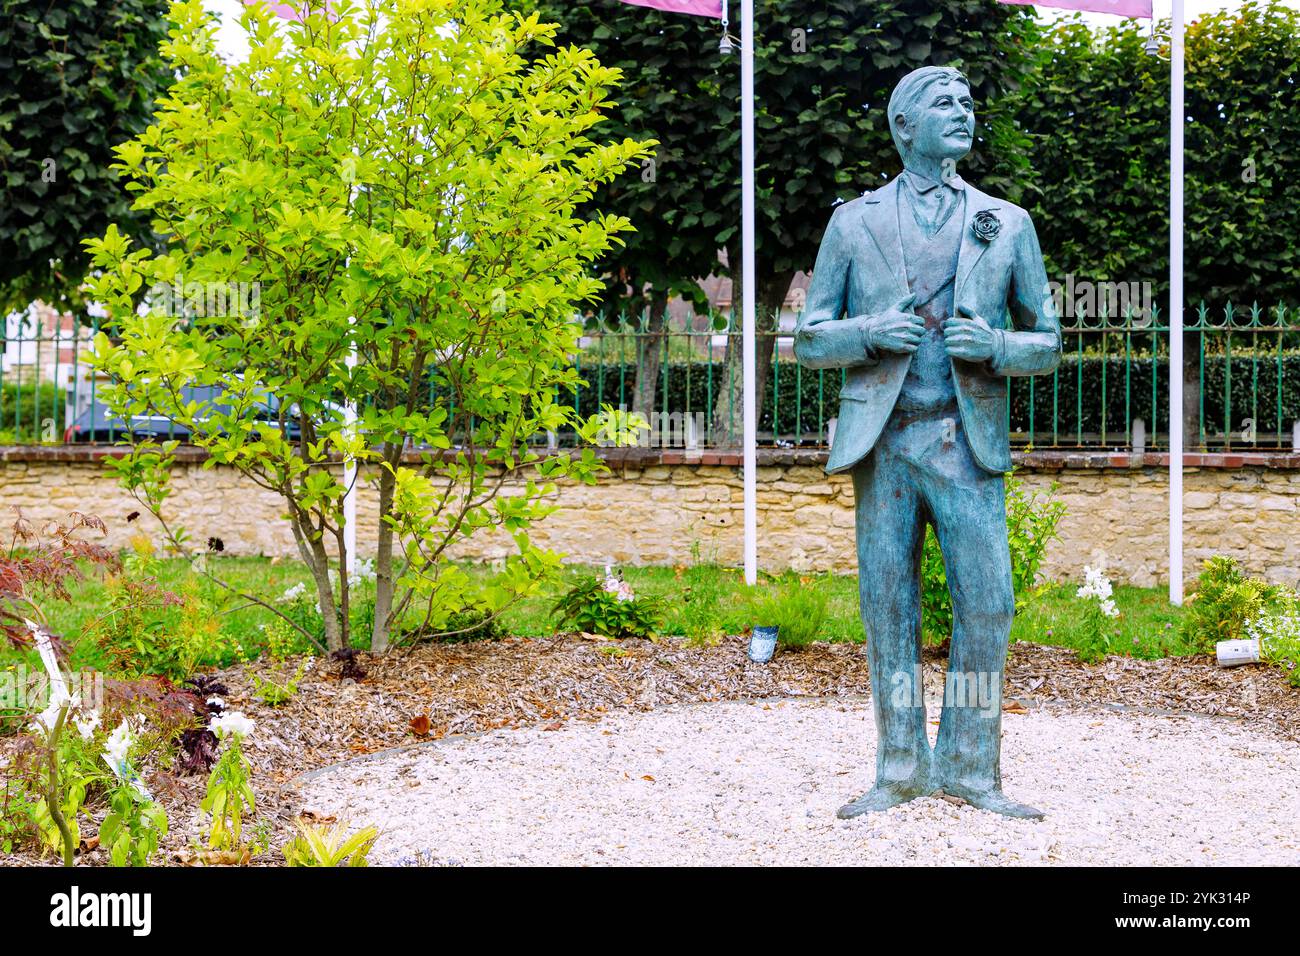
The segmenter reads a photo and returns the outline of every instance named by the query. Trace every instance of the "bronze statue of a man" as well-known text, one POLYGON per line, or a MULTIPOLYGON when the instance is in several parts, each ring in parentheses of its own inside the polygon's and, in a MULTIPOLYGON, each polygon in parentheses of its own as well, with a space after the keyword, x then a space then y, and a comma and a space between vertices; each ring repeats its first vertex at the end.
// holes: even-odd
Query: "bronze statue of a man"
POLYGON ((1006 415, 1007 377, 1051 373, 1061 358, 1061 339, 1035 228, 1024 209, 986 195, 956 176, 956 162, 970 152, 974 131, 973 102, 967 80, 956 68, 924 67, 904 76, 889 99, 888 122, 905 170, 885 186, 836 208, 826 229, 795 338, 795 355, 806 368, 847 370, 827 472, 851 471, 855 493, 860 592, 878 737, 875 787, 838 812, 844 819, 942 791, 982 808, 1015 817, 1042 818, 1041 812, 1004 796, 1000 779, 1001 691, 1014 604, 1002 477, 1011 467, 1006 415), (944 559, 954 619, 942 717, 934 750, 928 743, 921 680, 920 563, 927 522, 934 528, 944 559))

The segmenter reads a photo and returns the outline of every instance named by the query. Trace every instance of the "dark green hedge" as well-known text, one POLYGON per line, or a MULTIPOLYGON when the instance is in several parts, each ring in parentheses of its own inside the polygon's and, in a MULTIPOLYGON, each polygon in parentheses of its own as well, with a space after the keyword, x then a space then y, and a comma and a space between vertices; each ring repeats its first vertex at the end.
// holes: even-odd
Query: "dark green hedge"
POLYGON ((17 443, 38 442, 52 436, 43 433, 41 422, 53 419, 51 430, 53 441, 61 441, 64 429, 65 407, 65 390, 53 383, 32 383, 4 382, 0 387, 0 443, 17 443))

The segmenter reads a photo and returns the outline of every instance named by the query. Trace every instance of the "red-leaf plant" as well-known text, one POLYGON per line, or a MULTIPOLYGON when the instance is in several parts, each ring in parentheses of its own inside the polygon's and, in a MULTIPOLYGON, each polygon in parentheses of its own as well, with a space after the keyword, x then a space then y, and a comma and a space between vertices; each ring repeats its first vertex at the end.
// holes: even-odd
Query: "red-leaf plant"
MULTIPOLYGON (((49 633, 45 617, 40 608, 38 598, 71 601, 67 584, 84 577, 82 561, 115 570, 120 567, 120 560, 115 553, 102 545, 78 537, 79 532, 98 532, 101 537, 107 536, 107 528, 98 516, 71 511, 65 522, 49 521, 38 531, 17 506, 11 506, 15 514, 8 553, 0 557, 0 631, 15 647, 28 648, 33 642, 32 623, 49 633)), ((57 635, 50 634, 56 653, 65 653, 64 644, 57 635)))

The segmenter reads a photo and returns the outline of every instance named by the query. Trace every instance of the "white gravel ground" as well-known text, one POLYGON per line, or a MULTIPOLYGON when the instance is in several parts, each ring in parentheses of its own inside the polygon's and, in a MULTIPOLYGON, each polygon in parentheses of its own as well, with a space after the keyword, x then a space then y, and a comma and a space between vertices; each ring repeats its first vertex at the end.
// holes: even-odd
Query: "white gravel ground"
POLYGON ((1042 709, 1004 718, 1003 775, 1005 792, 1048 813, 1043 822, 1017 821, 929 797, 851 821, 836 820, 835 809, 871 785, 875 738, 868 701, 787 701, 691 705, 609 717, 597 723, 569 723, 555 731, 533 728, 446 740, 349 762, 308 776, 302 785, 305 808, 383 830, 371 861, 390 864, 414 855, 442 864, 862 865, 931 864, 1211 865, 1300 865, 1300 747, 1229 720, 1042 709))

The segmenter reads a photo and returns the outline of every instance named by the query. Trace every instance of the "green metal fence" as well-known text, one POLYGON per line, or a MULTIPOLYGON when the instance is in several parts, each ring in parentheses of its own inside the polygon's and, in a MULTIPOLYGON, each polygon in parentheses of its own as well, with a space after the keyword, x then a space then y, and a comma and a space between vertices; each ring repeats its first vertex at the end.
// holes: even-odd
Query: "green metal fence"
MULTIPOLYGON (((1063 360, 1052 375, 1009 379, 1007 415, 1013 445, 1043 448, 1131 448, 1136 440, 1148 448, 1167 448, 1169 387, 1168 326, 1157 307, 1149 315, 1120 318, 1073 319, 1063 327, 1063 360)), ((1300 315, 1285 307, 1214 310, 1203 304, 1186 314, 1184 387, 1187 448, 1217 450, 1228 448, 1292 449, 1300 410, 1300 315)), ((617 407, 635 408, 637 369, 655 370, 654 411, 660 417, 703 414, 706 445, 716 443, 716 433, 738 414, 738 363, 725 361, 726 348, 740 349, 736 324, 709 315, 676 322, 660 333, 643 317, 591 320, 578 365, 588 384, 575 403, 581 412, 594 413, 602 401, 617 407)), ((784 332, 777 333, 758 426, 760 444, 815 446, 825 444, 846 373, 842 370, 808 370, 794 361, 789 315, 784 332)))
MULTIPOLYGON (((596 414, 603 405, 643 412, 652 420, 651 444, 729 446, 740 419, 739 330, 731 316, 703 314, 652 322, 648 316, 605 315, 587 318, 574 364, 586 384, 563 398, 584 415, 596 414), (653 388, 637 388, 640 376, 653 376, 653 388)), ((1053 375, 1008 380, 1007 413, 1012 442, 1018 447, 1123 449, 1168 447, 1168 323, 1155 308, 1148 316, 1067 320, 1063 360, 1053 375)), ((1184 413, 1187 449, 1293 449, 1300 415, 1300 315, 1286 307, 1213 308, 1203 304, 1187 312, 1185 324, 1184 413)), ((50 323, 9 317, 0 376, 0 444, 56 443, 83 439, 94 432, 77 424, 117 425, 97 397, 105 382, 89 371, 83 354, 97 330, 95 321, 50 323)), ((788 313, 773 335, 760 335, 760 354, 771 348, 758 427, 761 445, 815 447, 827 445, 845 375, 842 370, 808 370, 794 362, 791 332, 794 316, 788 313)), ((571 434, 549 436, 559 446, 572 442, 571 434)))

